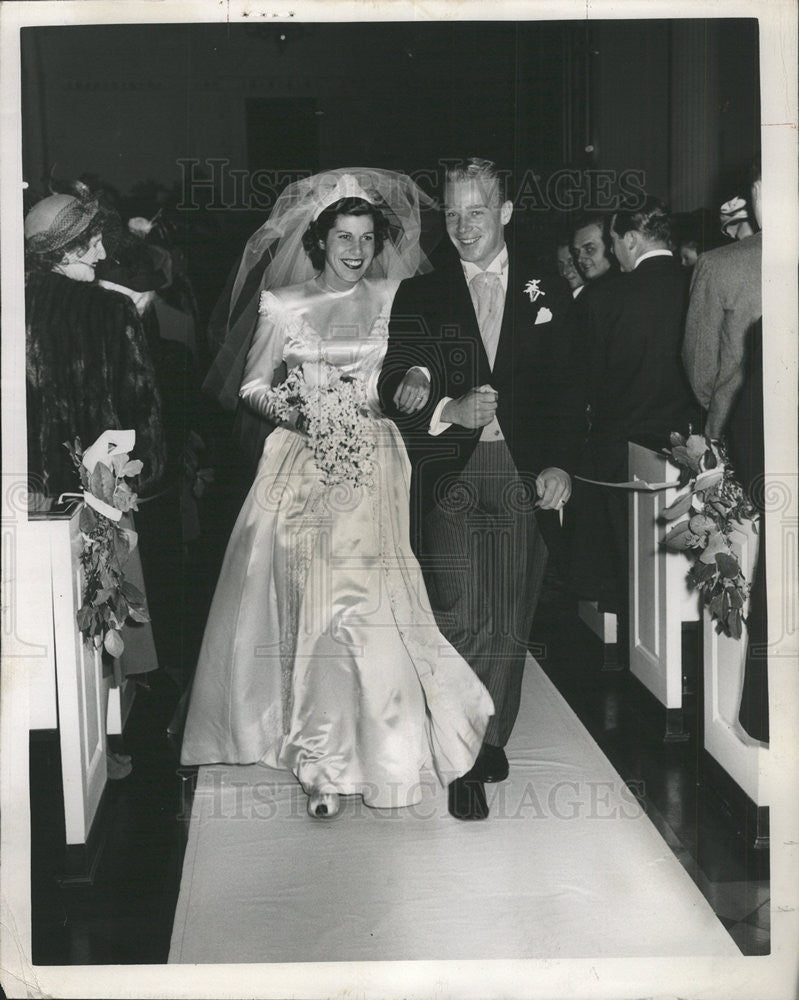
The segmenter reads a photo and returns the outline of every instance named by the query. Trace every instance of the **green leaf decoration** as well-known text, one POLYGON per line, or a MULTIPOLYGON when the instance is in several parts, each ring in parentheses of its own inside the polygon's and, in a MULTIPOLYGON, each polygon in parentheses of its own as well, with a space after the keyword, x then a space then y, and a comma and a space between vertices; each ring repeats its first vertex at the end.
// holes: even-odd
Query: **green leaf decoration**
POLYGON ((115 478, 111 470, 103 463, 98 461, 89 479, 91 492, 107 503, 111 505, 116 482, 115 478))
POLYGON ((124 651, 124 641, 117 630, 112 629, 106 633, 104 640, 104 646, 107 651, 112 657, 117 658, 121 656, 124 651))
POLYGON ((714 565, 697 561, 694 566, 692 571, 695 578, 699 583, 705 582, 715 576, 716 570, 714 565))
POLYGON ((79 630, 84 633, 90 626, 94 614, 93 607, 84 605, 77 612, 77 619, 79 630))
POLYGON ((697 535, 708 534, 716 528, 715 520, 703 514, 697 514, 689 519, 690 530, 697 535))
POLYGON ((699 462, 695 461, 685 446, 679 445, 672 449, 673 460, 679 465, 684 466, 696 473, 699 473, 699 462))
POLYGON ((690 434, 685 443, 686 450, 692 460, 698 464, 703 457, 707 448, 706 438, 702 435, 690 434))
POLYGON ((731 636, 736 639, 740 639, 742 635, 742 622, 741 615, 738 611, 733 610, 728 619, 728 623, 731 636))
POLYGON ((729 579, 734 579, 740 574, 740 566, 736 557, 729 553, 720 551, 716 553, 715 558, 716 563, 722 576, 729 579))
POLYGON ((150 621, 150 617, 146 609, 143 605, 139 606, 130 605, 129 610, 129 616, 133 621, 141 623, 146 623, 150 621))
POLYGON ((119 622, 124 623, 128 616, 129 612, 129 605, 123 594, 119 590, 114 596, 112 604, 116 616, 119 622))
POLYGON ((96 528, 98 523, 98 517, 94 510, 85 503, 80 514, 79 524, 80 530, 90 535, 96 528))
POLYGON ((694 491, 696 492, 709 490, 715 487, 721 483, 723 478, 723 469, 716 468, 700 473, 697 477, 694 486, 694 491))
POLYGON ((101 589, 97 592, 92 601, 93 606, 98 606, 111 599, 115 592, 115 588, 111 587, 101 589))
POLYGON ((675 520, 687 512, 691 508, 692 496, 690 492, 679 497, 668 507, 662 512, 661 518, 666 521, 675 520))
POLYGON ((727 545, 721 533, 709 536, 708 544, 699 557, 702 562, 715 564, 715 558, 718 553, 727 553, 727 545))
POLYGON ((664 539, 664 544, 670 548, 681 550, 688 548, 695 539, 690 530, 688 522, 683 522, 671 528, 667 533, 664 539))
POLYGON ((145 597, 137 587, 128 580, 122 580, 119 585, 121 591, 131 605, 144 605, 145 601, 145 597))

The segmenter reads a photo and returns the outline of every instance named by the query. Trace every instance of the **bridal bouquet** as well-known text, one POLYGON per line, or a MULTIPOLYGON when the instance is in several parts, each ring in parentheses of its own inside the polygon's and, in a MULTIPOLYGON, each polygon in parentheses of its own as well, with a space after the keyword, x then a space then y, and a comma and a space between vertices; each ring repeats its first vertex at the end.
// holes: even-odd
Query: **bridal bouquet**
POLYGON ((296 427, 306 434, 324 485, 330 486, 350 481, 355 487, 372 482, 374 442, 369 431, 369 419, 366 408, 366 385, 363 378, 344 375, 338 368, 323 361, 306 363, 289 371, 286 380, 268 392, 270 412, 279 420, 290 422, 296 417, 296 427))
POLYGON ((84 504, 79 523, 82 539, 81 563, 85 580, 83 603, 77 613, 77 623, 82 634, 113 657, 119 657, 125 649, 120 631, 126 622, 150 622, 144 596, 124 575, 124 565, 137 543, 137 533, 118 524, 124 512, 137 509, 138 496, 127 483, 128 478, 138 475, 143 467, 141 461, 128 459, 135 440, 135 431, 107 431, 84 453, 79 439, 65 444, 79 473, 84 504))
POLYGON ((665 536, 664 543, 667 547, 693 554, 694 563, 688 575, 689 586, 698 591, 717 624, 717 630, 735 638, 741 638, 744 605, 750 588, 729 540, 735 523, 754 520, 755 511, 733 474, 722 448, 714 449, 703 436, 691 434, 687 439, 674 432, 670 437, 671 448, 665 450, 680 469, 679 485, 683 490, 661 516, 663 520, 674 523, 665 536))

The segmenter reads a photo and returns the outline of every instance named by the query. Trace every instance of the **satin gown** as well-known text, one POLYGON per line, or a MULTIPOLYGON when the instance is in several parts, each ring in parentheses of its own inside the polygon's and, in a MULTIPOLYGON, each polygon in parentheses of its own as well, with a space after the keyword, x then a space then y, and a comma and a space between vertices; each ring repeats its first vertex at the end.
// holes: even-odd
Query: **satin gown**
POLYGON ((379 410, 375 385, 387 344, 389 314, 396 284, 363 279, 356 290, 326 297, 308 296, 301 286, 262 294, 257 332, 248 357, 241 396, 257 408, 281 359, 290 367, 323 359, 348 375, 365 377, 369 390, 368 432, 375 442, 373 484, 324 486, 305 436, 280 426, 267 437, 255 480, 234 527, 211 608, 192 691, 182 750, 182 764, 259 762, 292 770, 304 788, 360 795, 374 807, 407 806, 421 799, 421 772, 431 763, 443 785, 470 770, 479 749, 494 704, 476 675, 438 630, 409 540, 409 461, 398 430, 379 410))

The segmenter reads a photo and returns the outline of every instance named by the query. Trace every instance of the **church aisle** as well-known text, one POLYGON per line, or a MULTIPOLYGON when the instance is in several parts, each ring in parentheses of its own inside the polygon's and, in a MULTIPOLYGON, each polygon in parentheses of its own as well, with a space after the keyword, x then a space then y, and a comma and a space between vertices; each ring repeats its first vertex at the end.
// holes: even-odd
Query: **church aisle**
POLYGON ((460 823, 447 816, 446 795, 430 774, 421 805, 409 810, 372 812, 352 797, 331 823, 315 823, 306 816, 304 795, 290 775, 259 766, 200 768, 169 961, 186 963, 620 956, 736 955, 739 950, 633 795, 540 667, 530 658, 526 669, 521 714, 508 749, 512 775, 506 783, 487 787, 492 816, 486 823, 460 823))
MULTIPOLYGON (((150 677, 150 690, 139 691, 125 734, 125 747, 134 757, 134 771, 128 778, 113 784, 107 840, 94 886, 60 888, 58 879, 63 840, 63 814, 58 756, 50 743, 37 742, 31 749, 33 940, 36 964, 147 964, 167 961, 180 881, 186 822, 191 806, 192 770, 178 767, 178 742, 167 738, 165 729, 175 707, 177 689, 160 671, 150 677)), ((630 675, 601 671, 602 653, 593 637, 569 610, 546 631, 536 628, 535 656, 596 742, 631 788, 675 857, 684 867, 744 955, 769 954, 769 853, 749 850, 710 792, 700 783, 695 743, 665 746, 642 720, 630 675)), ((375 817, 365 826, 382 838, 387 821, 375 817)), ((304 799, 296 789, 297 824, 305 820, 304 799)), ((489 796, 508 794, 489 788, 489 796)), ((530 803, 525 810, 529 818, 534 810, 530 803)), ((442 800, 441 821, 447 821, 442 800)))

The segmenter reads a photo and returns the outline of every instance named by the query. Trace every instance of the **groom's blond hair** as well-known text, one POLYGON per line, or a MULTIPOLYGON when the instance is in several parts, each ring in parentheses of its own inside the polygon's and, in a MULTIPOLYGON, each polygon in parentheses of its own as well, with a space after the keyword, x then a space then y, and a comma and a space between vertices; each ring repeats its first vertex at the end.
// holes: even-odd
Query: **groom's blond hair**
POLYGON ((457 162, 447 161, 445 177, 445 183, 469 181, 478 181, 484 189, 496 188, 501 202, 508 200, 508 172, 500 170, 493 161, 484 158, 470 157, 457 162))

